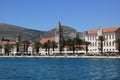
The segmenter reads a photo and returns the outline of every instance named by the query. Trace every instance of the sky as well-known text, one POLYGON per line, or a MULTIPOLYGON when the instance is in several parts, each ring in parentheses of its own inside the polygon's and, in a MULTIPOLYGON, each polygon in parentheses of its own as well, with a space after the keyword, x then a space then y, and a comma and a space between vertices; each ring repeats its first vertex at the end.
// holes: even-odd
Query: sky
POLYGON ((87 31, 94 29, 97 29, 100 24, 102 27, 103 28, 109 27, 120 26, 120 0, 0 0, 0 23, 5 23, 20 26, 31 29, 46 31, 50 30, 56 27, 59 21, 60 21, 62 25, 70 26, 80 32, 87 31))

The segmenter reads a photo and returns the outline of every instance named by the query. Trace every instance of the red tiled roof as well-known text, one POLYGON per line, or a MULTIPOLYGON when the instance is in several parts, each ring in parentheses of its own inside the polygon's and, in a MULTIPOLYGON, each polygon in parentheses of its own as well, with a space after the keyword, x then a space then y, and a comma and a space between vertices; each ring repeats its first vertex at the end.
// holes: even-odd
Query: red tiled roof
POLYGON ((40 43, 43 44, 49 40, 51 41, 55 41, 55 38, 42 38, 41 40, 40 38, 40 43))
MULTIPOLYGON (((117 31, 120 27, 114 27, 110 28, 104 28, 102 29, 104 33, 109 32, 113 32, 117 31)), ((89 34, 96 34, 97 32, 97 28, 96 30, 92 30, 87 33, 89 34)))
POLYGON ((14 41, 10 41, 9 44, 16 44, 16 42, 14 41))
POLYGON ((7 41, 0 41, 0 44, 4 45, 5 44, 9 44, 7 43, 12 44, 13 44, 13 45, 17 43, 14 41, 9 41, 11 42, 7 41))

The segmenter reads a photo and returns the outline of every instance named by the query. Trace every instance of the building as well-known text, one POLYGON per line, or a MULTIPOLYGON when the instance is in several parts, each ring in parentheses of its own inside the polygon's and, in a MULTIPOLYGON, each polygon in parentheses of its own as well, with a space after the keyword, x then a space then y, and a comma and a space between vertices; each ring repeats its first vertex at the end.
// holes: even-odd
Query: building
POLYGON ((58 48, 57 51, 62 51, 63 50, 63 46, 62 41, 63 43, 63 29, 60 22, 59 22, 56 28, 55 35, 55 40, 57 44, 58 48))
POLYGON ((98 28, 99 29, 92 30, 87 32, 85 36, 85 41, 91 42, 92 43, 88 46, 88 50, 90 50, 87 52, 92 53, 99 53, 100 51, 100 40, 98 38, 99 36, 103 36, 105 39, 103 42, 103 50, 104 54, 106 52, 118 52, 118 47, 116 43, 115 44, 115 40, 119 39, 120 37, 120 29, 119 25, 118 27, 104 28, 102 29, 100 25, 98 28))
POLYGON ((48 40, 52 42, 53 41, 55 41, 57 44, 57 49, 56 47, 55 51, 59 51, 57 52, 64 50, 62 49, 63 47, 62 43, 63 41, 63 30, 60 22, 59 22, 56 28, 55 35, 53 38, 42 38, 40 39, 40 43, 44 44, 44 43, 48 41, 48 40))
POLYGON ((41 44, 43 44, 47 42, 48 40, 52 42, 53 41, 55 41, 55 38, 41 38, 40 41, 41 44))

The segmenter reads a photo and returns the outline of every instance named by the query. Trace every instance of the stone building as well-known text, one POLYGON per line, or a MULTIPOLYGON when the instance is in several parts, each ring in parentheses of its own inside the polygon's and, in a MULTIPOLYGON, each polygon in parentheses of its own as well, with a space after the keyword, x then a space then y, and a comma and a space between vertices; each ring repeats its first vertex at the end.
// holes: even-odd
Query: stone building
POLYGON ((103 42, 103 51, 104 53, 109 52, 113 52, 111 53, 116 52, 118 52, 118 47, 116 43, 115 44, 115 40, 119 39, 120 37, 120 27, 103 28, 103 30, 100 25, 99 28, 94 30, 88 31, 85 36, 85 41, 91 42, 91 46, 90 44, 88 47, 90 53, 99 53, 100 51, 100 41, 98 39, 99 36, 103 36, 105 39, 103 42))
POLYGON ((63 39, 63 30, 60 22, 59 22, 56 28, 55 35, 55 40, 57 44, 58 48, 57 51, 62 51, 63 49, 63 43, 62 45, 63 39))

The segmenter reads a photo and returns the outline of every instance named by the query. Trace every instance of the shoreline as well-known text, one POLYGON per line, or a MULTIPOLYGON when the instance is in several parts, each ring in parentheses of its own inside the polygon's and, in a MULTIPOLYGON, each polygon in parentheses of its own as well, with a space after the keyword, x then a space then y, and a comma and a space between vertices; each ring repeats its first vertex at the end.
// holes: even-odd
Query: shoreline
POLYGON ((0 56, 0 58, 77 58, 90 59, 120 59, 120 56, 0 56))

